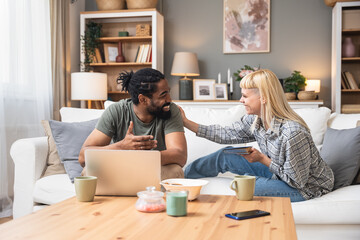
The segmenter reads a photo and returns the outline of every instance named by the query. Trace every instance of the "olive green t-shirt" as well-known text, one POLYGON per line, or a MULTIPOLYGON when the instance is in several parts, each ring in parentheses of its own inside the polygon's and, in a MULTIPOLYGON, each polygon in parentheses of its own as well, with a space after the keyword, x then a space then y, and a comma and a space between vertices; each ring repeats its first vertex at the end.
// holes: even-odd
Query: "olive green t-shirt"
POLYGON ((151 123, 145 123, 138 119, 133 110, 133 102, 129 99, 124 99, 110 105, 104 112, 96 125, 96 129, 111 137, 114 142, 118 142, 124 138, 127 132, 130 122, 133 121, 134 125, 133 132, 135 136, 146 135, 152 135, 157 142, 157 150, 161 151, 166 149, 165 139, 165 135, 174 132, 184 132, 183 122, 180 111, 174 102, 170 104, 171 117, 166 120, 155 117, 151 123))

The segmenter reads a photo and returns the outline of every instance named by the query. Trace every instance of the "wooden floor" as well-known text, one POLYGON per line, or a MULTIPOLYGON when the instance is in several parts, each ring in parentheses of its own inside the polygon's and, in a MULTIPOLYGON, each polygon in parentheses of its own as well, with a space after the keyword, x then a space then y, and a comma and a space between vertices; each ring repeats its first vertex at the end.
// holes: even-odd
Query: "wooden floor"
POLYGON ((13 219, 12 216, 10 217, 0 218, 0 224, 10 221, 13 219))

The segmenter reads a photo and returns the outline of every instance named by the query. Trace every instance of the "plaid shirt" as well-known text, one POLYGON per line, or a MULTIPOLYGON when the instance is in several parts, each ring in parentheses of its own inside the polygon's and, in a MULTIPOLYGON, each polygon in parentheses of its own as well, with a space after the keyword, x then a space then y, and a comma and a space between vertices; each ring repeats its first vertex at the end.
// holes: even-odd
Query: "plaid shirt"
POLYGON ((222 127, 218 125, 212 125, 208 126, 200 125, 196 135, 221 144, 232 144, 245 143, 257 141, 261 151, 272 160, 269 168, 273 175, 272 179, 280 179, 292 187, 298 189, 305 199, 309 199, 323 195, 331 191, 334 185, 334 176, 332 171, 320 156, 319 152, 314 143, 310 133, 306 128, 297 122, 278 118, 274 118, 271 124, 272 128, 265 129, 260 118, 255 119, 255 115, 246 115, 228 127, 222 127), (250 127, 254 124, 254 128, 250 127))

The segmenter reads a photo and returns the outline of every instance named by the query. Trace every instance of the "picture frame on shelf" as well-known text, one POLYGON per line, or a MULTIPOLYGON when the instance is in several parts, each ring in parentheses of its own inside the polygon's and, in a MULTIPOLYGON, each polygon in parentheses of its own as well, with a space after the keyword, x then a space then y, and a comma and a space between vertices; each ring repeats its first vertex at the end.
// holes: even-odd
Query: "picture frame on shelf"
POLYGON ((194 100, 215 100, 214 91, 215 80, 213 79, 194 79, 193 82, 193 96, 194 100))
POLYGON ((215 100, 228 100, 227 84, 225 83, 217 83, 219 84, 214 84, 214 92, 215 100))
POLYGON ((114 43, 104 43, 104 50, 105 62, 107 63, 112 62, 116 62, 116 58, 118 54, 118 44, 114 43))
POLYGON ((253 53, 270 52, 270 0, 261 1, 265 4, 259 4, 256 2, 249 0, 224 0, 223 12, 224 10, 223 19, 223 54, 246 53, 253 53), (258 17, 254 17, 255 14, 258 17))

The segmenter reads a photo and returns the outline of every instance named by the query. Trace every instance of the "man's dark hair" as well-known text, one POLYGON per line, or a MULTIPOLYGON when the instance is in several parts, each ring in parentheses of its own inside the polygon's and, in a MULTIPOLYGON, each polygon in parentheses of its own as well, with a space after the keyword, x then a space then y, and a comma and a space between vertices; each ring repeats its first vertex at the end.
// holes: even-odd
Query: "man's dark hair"
POLYGON ((159 71, 151 68, 145 68, 139 70, 134 73, 133 71, 128 72, 124 71, 120 74, 117 80, 117 84, 122 83, 122 90, 129 93, 134 104, 136 105, 139 103, 138 94, 142 94, 150 98, 151 98, 153 93, 157 90, 157 84, 155 84, 166 77, 159 71))

